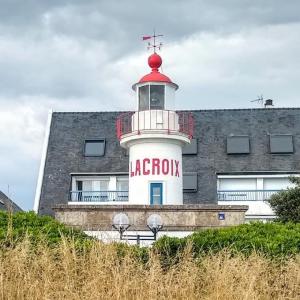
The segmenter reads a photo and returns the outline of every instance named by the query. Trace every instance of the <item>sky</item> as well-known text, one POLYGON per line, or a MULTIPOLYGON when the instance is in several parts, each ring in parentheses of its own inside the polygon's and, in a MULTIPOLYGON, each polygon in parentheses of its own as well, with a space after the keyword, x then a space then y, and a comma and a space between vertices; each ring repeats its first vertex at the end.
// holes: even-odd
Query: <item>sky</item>
POLYGON ((176 109, 252 108, 261 106, 258 102, 250 102, 262 94, 265 99, 272 98, 276 107, 300 107, 300 58, 300 1, 249 0, 168 0, 160 1, 128 0, 124 1, 80 0, 0 0, 0 189, 25 210, 32 210, 48 112, 50 108, 56 111, 99 111, 134 110, 135 100, 131 85, 148 72, 147 59, 150 53, 141 37, 152 33, 154 28, 163 35, 162 41, 164 45, 159 53, 163 59, 163 72, 179 85, 176 97, 176 109))

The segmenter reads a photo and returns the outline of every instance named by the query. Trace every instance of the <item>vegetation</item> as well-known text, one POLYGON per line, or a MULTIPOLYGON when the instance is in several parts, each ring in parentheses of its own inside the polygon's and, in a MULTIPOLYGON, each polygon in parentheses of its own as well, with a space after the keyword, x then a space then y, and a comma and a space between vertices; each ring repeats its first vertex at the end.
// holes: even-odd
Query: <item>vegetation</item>
POLYGON ((227 249, 231 254, 238 253, 248 256, 255 252, 270 258, 279 258, 293 256, 300 253, 300 223, 296 224, 290 223, 286 224, 274 223, 267 223, 255 222, 257 223, 245 224, 238 226, 219 229, 210 229, 197 232, 185 238, 164 237, 160 239, 155 243, 154 247, 158 253, 162 256, 166 264, 169 264, 168 260, 171 260, 184 250, 187 245, 190 245, 194 256, 204 255, 218 252, 227 249))
POLYGON ((288 190, 281 191, 271 196, 269 201, 270 205, 274 211, 277 216, 279 221, 284 222, 296 222, 300 223, 300 177, 290 177, 290 181, 295 184, 295 187, 286 189, 288 190))
POLYGON ((300 257, 290 258, 280 265, 258 254, 253 254, 248 257, 241 255, 232 256, 226 250, 213 255, 208 255, 199 259, 194 259, 189 247, 184 250, 178 259, 178 263, 165 270, 160 263, 160 256, 152 252, 147 263, 142 263, 128 247, 120 260, 118 246, 114 244, 107 245, 94 241, 91 248, 87 251, 77 252, 74 243, 63 239, 56 247, 49 247, 39 241, 36 245, 36 251, 31 251, 30 242, 25 239, 15 247, 0 252, 0 299, 124 299, 238 299, 299 299, 300 287, 299 277, 300 267, 300 257))
POLYGON ((165 237, 157 241, 152 248, 141 248, 119 243, 106 244, 88 237, 82 232, 70 229, 49 217, 41 217, 31 213, 20 213, 14 214, 0 213, 0 299, 149 299, 298 299, 300 292, 300 224, 268 224, 256 223, 229 228, 201 231, 183 239, 169 238, 165 237))
POLYGON ((61 241, 62 237, 75 240, 76 244, 81 244, 88 243, 90 239, 88 236, 81 231, 72 229, 60 223, 51 217, 47 216, 39 216, 33 212, 18 212, 14 214, 0 211, 0 243, 3 246, 8 246, 13 245, 23 240, 27 236, 29 238, 31 243, 37 243, 38 241, 42 241, 48 245, 51 246, 55 245, 61 241))

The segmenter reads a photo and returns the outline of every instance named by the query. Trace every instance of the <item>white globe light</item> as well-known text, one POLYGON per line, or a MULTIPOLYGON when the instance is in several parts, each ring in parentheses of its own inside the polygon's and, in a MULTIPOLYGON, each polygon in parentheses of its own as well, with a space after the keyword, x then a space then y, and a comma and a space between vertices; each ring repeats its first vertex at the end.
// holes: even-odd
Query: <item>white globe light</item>
POLYGON ((129 220, 128 216, 124 213, 119 213, 115 215, 113 219, 113 225, 118 228, 118 229, 123 228, 126 226, 127 226, 131 225, 129 224, 129 220))
POLYGON ((157 214, 153 214, 149 216, 147 220, 147 225, 148 225, 150 229, 158 229, 162 227, 163 223, 161 216, 157 214))

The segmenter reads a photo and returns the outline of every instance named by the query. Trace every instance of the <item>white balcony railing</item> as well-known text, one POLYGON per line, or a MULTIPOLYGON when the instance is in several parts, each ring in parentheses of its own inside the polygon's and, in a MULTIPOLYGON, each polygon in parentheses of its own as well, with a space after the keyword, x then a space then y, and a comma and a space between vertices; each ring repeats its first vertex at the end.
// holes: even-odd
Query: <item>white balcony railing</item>
POLYGON ((178 112, 166 110, 147 110, 145 111, 129 112, 121 114, 118 118, 116 122, 117 136, 120 141, 124 135, 131 134, 141 134, 147 132, 163 132, 167 134, 175 134, 180 133, 189 137, 192 138, 194 129, 194 121, 193 116, 191 112, 178 112))
POLYGON ((267 200, 274 194, 279 192, 281 190, 219 190, 217 193, 218 197, 218 201, 263 201, 267 200))
POLYGON ((107 202, 120 201, 124 201, 124 202, 128 201, 128 191, 71 191, 70 194, 70 201, 75 202, 107 202))

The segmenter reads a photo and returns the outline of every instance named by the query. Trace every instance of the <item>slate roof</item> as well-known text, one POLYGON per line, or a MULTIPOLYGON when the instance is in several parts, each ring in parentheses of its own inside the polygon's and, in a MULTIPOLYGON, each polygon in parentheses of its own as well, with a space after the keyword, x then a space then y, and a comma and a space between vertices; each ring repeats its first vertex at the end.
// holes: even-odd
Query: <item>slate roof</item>
POLYGON ((0 210, 16 212, 21 211, 23 210, 7 196, 1 191, 0 192, 0 210))
MULTIPOLYGON (((198 151, 196 155, 183 155, 183 172, 198 172, 198 188, 196 192, 190 193, 184 193, 184 203, 197 204, 217 204, 217 174, 245 173, 258 172, 300 172, 300 108, 260 108, 256 109, 231 109, 209 110, 193 110, 195 125, 195 132, 194 136, 197 140, 198 151), (270 154, 269 136, 273 134, 293 134, 294 154, 270 154), (250 154, 228 155, 226 149, 227 137, 232 135, 248 135, 250 140, 250 154)), ((52 117, 44 171, 38 210, 39 213, 53 215, 52 207, 56 204, 67 204, 69 197, 71 173, 128 173, 128 157, 125 150, 120 147, 116 134, 115 124, 117 117, 123 112, 53 112, 52 117), (101 157, 84 157, 83 152, 84 141, 91 138, 105 138, 106 144, 105 156, 101 157)))

